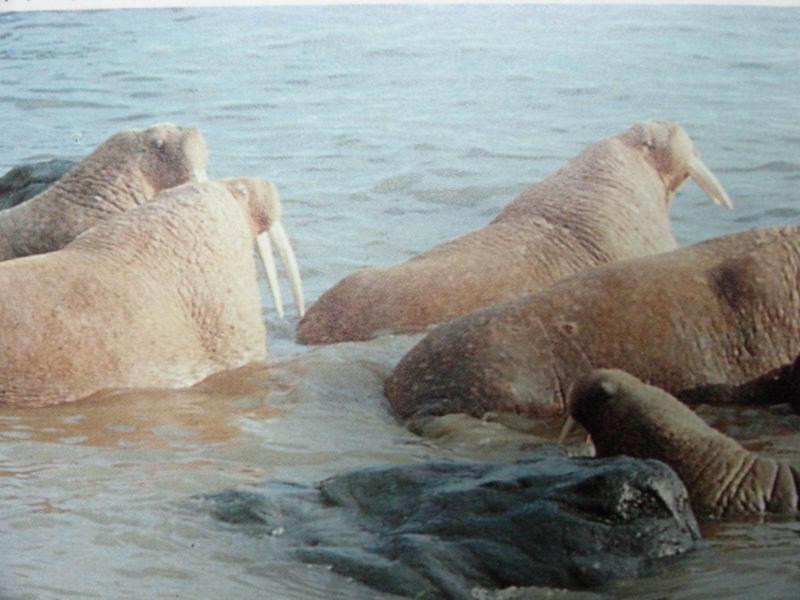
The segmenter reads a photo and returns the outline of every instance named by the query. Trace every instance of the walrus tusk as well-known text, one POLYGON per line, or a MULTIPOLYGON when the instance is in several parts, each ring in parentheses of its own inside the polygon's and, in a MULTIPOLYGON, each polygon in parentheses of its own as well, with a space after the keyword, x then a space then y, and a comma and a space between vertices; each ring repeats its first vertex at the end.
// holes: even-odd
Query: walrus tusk
POLYGON ((295 304, 301 318, 305 313, 305 307, 302 287, 302 283, 295 255, 285 230, 280 222, 276 221, 268 231, 269 238, 276 246, 285 268, 290 284, 295 304))
POLYGON ((723 205, 729 209, 733 208, 732 202, 717 178, 699 158, 695 157, 689 161, 687 167, 689 175, 710 198, 714 203, 723 205))
POLYGON ((576 422, 574 418, 570 415, 568 415, 565 421, 557 441, 558 445, 563 445, 564 441, 574 427, 576 422))
POLYGON ((206 170, 202 169, 199 169, 192 172, 192 180, 202 183, 208 182, 208 176, 206 170))
POLYGON ((257 246, 265 268, 268 283, 278 315, 282 318, 284 317, 283 303, 277 276, 277 272, 269 236, 266 230, 256 237, 257 246))

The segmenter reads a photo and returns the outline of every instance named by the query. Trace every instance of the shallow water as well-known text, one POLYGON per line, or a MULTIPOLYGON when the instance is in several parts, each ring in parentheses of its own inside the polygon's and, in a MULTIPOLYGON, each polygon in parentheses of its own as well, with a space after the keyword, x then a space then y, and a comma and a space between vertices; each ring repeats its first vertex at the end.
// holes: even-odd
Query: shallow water
MULTIPOLYGON (((800 12, 790 9, 679 7, 393 7, 389 6, 34 13, 0 13, 0 171, 34 158, 83 156, 114 131, 167 120, 200 127, 210 147, 210 177, 253 175, 272 179, 282 192, 286 225, 297 250, 309 302, 356 267, 391 263, 484 224, 518 192, 559 167, 585 145, 648 118, 667 118, 682 123, 737 205, 731 213, 712 206, 692 182, 681 188, 673 208, 675 234, 682 244, 758 225, 798 222, 796 190, 800 176, 800 124, 796 117, 800 77, 800 12)), ((224 376, 188 391, 129 391, 40 411, 0 410, 0 598, 375 598, 376 594, 327 570, 270 559, 271 539, 257 538, 214 521, 195 496, 231 487, 256 488, 267 479, 309 482, 362 465, 446 457, 509 458, 538 442, 494 423, 453 420, 422 440, 392 420, 381 392, 382 379, 415 338, 397 337, 309 350, 292 342, 296 316, 280 321, 264 301, 274 364, 224 376)), ((800 586, 800 523, 786 521, 708 526, 705 547, 648 578, 616 583, 600 597, 645 598, 790 598, 800 586)), ((705 411, 703 416, 762 451, 800 462, 800 425, 779 411, 705 411)), ((595 594, 507 589, 502 597, 595 598, 595 594)))

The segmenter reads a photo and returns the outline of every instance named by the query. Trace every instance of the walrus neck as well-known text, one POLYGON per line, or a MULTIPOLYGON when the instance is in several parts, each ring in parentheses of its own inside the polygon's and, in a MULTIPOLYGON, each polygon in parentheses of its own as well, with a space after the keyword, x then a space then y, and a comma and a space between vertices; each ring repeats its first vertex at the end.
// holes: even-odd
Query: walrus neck
POLYGON ((245 249, 252 253, 252 239, 243 215, 235 204, 210 198, 205 202, 198 202, 194 199, 174 198, 147 204, 137 209, 119 215, 74 241, 68 248, 90 252, 100 260, 106 260, 114 264, 134 266, 146 274, 161 279, 165 277, 190 280, 200 272, 208 271, 210 267, 204 258, 211 254, 221 263, 245 249), (236 223, 241 227, 241 232, 231 236, 231 231, 235 231, 236 223), (220 235, 220 230, 227 231, 227 235, 220 235))
POLYGON ((597 221, 601 220, 624 235, 629 228, 628 212, 632 218, 643 210, 662 220, 668 218, 669 196, 663 179, 640 155, 613 137, 593 144, 559 170, 546 178, 539 184, 523 192, 496 217, 493 223, 511 219, 521 221, 536 216, 560 225, 567 221, 573 228, 584 222, 588 225, 592 236, 596 234, 597 221), (569 203, 564 203, 565 191, 570 199, 569 203))
POLYGON ((153 197, 157 192, 144 175, 135 170, 120 173, 117 169, 110 165, 105 169, 90 168, 84 169, 78 167, 53 186, 53 200, 64 208, 76 210, 84 214, 95 215, 105 218, 143 204, 153 197), (104 172, 113 168, 115 172, 109 173, 104 172))
POLYGON ((0 216, 0 237, 5 239, 5 250, 0 247, 0 260, 21 256, 44 253, 63 248, 84 231, 110 217, 146 202, 154 196, 155 191, 142 176, 132 173, 106 175, 103 170, 84 168, 79 165, 50 188, 28 201, 5 211, 0 216))

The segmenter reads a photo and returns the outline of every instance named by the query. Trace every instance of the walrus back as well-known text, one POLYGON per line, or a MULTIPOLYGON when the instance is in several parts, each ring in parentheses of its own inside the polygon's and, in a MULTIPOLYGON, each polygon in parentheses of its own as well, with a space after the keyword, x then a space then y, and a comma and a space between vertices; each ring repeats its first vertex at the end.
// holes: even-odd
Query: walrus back
POLYGON ((75 400, 105 388, 153 386, 177 387, 191 384, 212 373, 266 358, 266 341, 252 251, 252 234, 237 203, 220 188, 209 185, 174 191, 159 200, 123 214, 86 232, 62 250, 0 263, 0 289, 9 290, 0 309, 0 403, 37 406, 75 400))

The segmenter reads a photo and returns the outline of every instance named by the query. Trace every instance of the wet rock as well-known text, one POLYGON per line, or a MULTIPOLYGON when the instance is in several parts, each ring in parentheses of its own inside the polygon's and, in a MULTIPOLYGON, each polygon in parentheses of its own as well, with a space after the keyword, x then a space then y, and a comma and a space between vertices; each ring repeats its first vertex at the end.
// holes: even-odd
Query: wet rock
POLYGON ((701 537, 684 487, 672 470, 662 463, 621 457, 601 460, 542 456, 505 464, 440 462, 366 469, 331 478, 314 487, 271 483, 260 493, 231 491, 208 497, 212 511, 219 518, 256 534, 276 536, 270 548, 282 557, 323 565, 384 592, 414 597, 468 599, 475 588, 497 589, 518 586, 597 587, 616 577, 640 576, 649 571, 658 559, 679 555, 691 549, 701 537))
POLYGON ((12 207, 38 194, 55 182, 77 163, 75 161, 60 159, 53 159, 46 161, 28 164, 14 167, 0 178, 0 210, 12 207))

